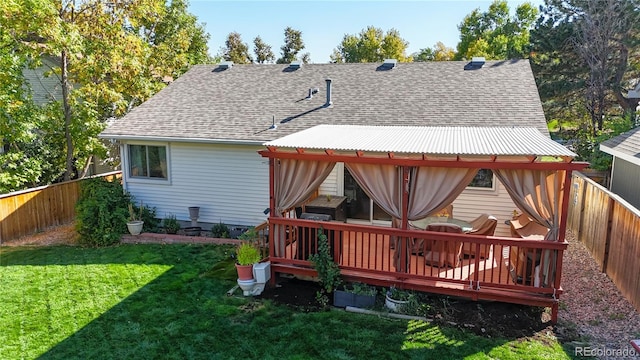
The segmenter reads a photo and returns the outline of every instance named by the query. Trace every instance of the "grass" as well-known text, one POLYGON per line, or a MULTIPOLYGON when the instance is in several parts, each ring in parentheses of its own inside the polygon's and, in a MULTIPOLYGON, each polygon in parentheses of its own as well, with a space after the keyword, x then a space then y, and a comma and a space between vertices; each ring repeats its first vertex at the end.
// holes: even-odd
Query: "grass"
POLYGON ((453 328, 441 327, 418 321, 397 320, 340 311, 303 313, 266 301, 225 295, 235 284, 236 274, 231 259, 232 247, 209 245, 122 245, 108 248, 51 247, 29 248, 0 248, 0 325, 0 359, 121 359, 125 358, 148 359, 362 359, 381 358, 420 359, 427 358, 450 359, 569 359, 555 338, 495 339, 482 337, 453 328))

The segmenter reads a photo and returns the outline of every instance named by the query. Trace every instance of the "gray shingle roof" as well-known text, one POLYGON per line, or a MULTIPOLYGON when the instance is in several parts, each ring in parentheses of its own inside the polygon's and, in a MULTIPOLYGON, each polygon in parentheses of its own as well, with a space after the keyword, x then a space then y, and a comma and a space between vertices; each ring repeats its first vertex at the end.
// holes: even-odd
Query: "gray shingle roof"
POLYGON ((600 144, 600 148, 602 151, 618 157, 624 158, 626 160, 635 164, 640 165, 640 126, 606 141, 600 144))
POLYGON ((220 72, 216 65, 196 65, 170 85, 122 118, 112 123, 100 136, 108 138, 146 138, 191 141, 244 141, 262 143, 321 124, 348 125, 441 126, 514 126, 535 127, 548 136, 544 114, 528 60, 488 61, 482 69, 465 71, 466 62, 437 62, 401 63, 393 70, 378 70, 380 64, 307 64, 292 72, 287 65, 237 65, 220 72), (332 107, 324 107, 326 100, 326 78, 332 79, 332 107), (310 100, 306 99, 310 88, 317 88, 318 92, 310 100), (274 115, 277 129, 268 131, 274 115))

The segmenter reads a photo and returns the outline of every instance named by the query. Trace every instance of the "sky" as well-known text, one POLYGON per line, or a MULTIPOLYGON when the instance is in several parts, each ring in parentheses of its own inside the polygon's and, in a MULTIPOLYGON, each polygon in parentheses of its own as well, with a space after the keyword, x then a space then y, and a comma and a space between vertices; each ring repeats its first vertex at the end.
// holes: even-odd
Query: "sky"
MULTIPOLYGON (((277 59, 280 55, 280 48, 284 42, 284 29, 288 26, 301 31, 305 49, 301 52, 309 52, 313 63, 329 63, 329 56, 340 43, 345 34, 358 34, 368 26, 372 25, 385 31, 394 28, 398 30, 402 38, 409 42, 407 54, 411 54, 425 47, 433 47, 439 40, 454 50, 459 40, 459 32, 457 26, 462 22, 463 18, 477 8, 485 12, 492 1, 469 1, 453 0, 445 1, 425 0, 403 1, 362 1, 358 0, 344 1, 331 0, 265 1, 247 1, 191 0, 189 11, 198 17, 198 21, 206 23, 206 31, 210 34, 209 51, 211 55, 216 55, 223 46, 228 34, 233 31, 240 33, 244 42, 248 44, 253 57, 253 39, 258 35, 271 47, 277 59)), ((524 1, 508 1, 512 15, 518 5, 524 1)), ((542 4, 544 0, 529 0, 537 7, 542 4)))

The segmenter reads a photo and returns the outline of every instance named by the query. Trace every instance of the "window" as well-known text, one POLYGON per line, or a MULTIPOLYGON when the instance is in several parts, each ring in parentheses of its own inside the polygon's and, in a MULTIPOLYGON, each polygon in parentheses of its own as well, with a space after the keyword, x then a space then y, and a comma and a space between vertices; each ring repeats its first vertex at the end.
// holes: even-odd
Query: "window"
POLYGON ((474 178, 468 186, 469 187, 479 188, 486 189, 493 189, 494 185, 493 177, 493 172, 489 169, 480 169, 474 178))
POLYGON ((129 145, 129 163, 130 177, 139 178, 147 178, 166 179, 168 178, 167 169, 166 146, 129 145))

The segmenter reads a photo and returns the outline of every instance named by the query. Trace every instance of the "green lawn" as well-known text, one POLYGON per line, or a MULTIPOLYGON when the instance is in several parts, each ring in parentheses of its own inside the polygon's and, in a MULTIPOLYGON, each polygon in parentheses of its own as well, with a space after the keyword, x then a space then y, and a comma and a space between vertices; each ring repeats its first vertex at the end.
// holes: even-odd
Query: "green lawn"
POLYGON ((228 257, 233 249, 227 246, 167 245, 123 245, 107 248, 51 247, 29 248, 0 248, 0 359, 151 359, 390 359, 394 358, 437 359, 570 359, 554 339, 537 340, 523 339, 488 339, 454 329, 431 325, 423 322, 380 318, 375 316, 333 311, 310 313, 297 312, 270 302, 249 299, 238 296, 228 297, 226 293, 235 283, 235 270, 228 257))

